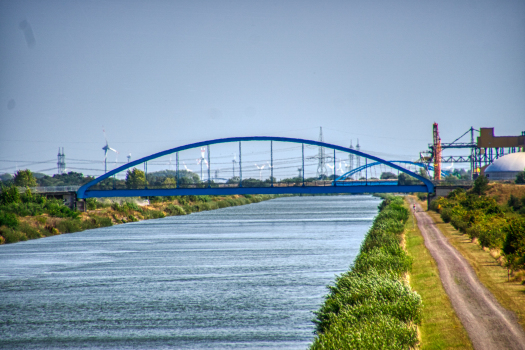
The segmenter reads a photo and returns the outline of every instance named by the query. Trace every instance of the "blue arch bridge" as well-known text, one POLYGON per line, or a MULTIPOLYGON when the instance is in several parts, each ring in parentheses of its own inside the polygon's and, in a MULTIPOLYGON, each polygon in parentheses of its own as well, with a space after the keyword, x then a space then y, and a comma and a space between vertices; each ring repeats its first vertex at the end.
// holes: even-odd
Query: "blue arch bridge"
POLYGON ((434 184, 428 179, 400 165, 405 161, 388 161, 357 150, 323 142, 296 138, 257 136, 259 137, 236 137, 202 141, 173 148, 144 157, 116 168, 80 187, 76 193, 77 199, 105 197, 172 196, 197 195, 272 194, 319 194, 342 193, 385 193, 390 192, 401 193, 418 192, 435 193, 434 184), (176 185, 168 186, 160 186, 142 185, 142 188, 124 188, 115 186, 115 178, 117 174, 135 167, 142 165, 148 179, 147 170, 148 163, 169 155, 176 155, 176 185), (237 164, 238 176, 237 181, 218 183, 212 180, 210 171, 213 164, 213 158, 209 155, 222 144, 230 144, 238 155, 238 160, 233 159, 233 176, 237 164), (187 165, 183 162, 186 172, 180 168, 179 154, 184 151, 200 148, 202 154, 200 165, 202 174, 202 164, 206 163, 207 181, 200 180, 196 183, 185 183, 180 177, 188 173, 187 165), (283 145, 283 143, 291 144, 302 153, 296 157, 294 169, 300 171, 293 177, 295 181, 280 182, 275 179, 274 175, 284 163, 293 164, 289 159, 284 162, 274 158, 277 145, 283 145), (261 177, 261 171, 257 172, 250 161, 248 155, 242 153, 243 148, 247 149, 254 142, 264 142, 265 148, 257 154, 265 154, 267 169, 271 171, 271 176, 265 181, 251 181, 243 180, 243 170, 246 175, 250 171, 261 177), (396 179, 389 180, 373 178, 369 169, 374 166, 381 166, 413 177, 417 180, 402 184, 396 179), (305 161, 310 163, 310 167, 328 166, 330 176, 305 178, 305 161), (337 176, 337 162, 339 162, 339 171, 342 173, 341 162, 351 158, 359 159, 358 167, 353 167, 343 175, 337 176), (318 149, 315 156, 305 156, 305 147, 318 149))

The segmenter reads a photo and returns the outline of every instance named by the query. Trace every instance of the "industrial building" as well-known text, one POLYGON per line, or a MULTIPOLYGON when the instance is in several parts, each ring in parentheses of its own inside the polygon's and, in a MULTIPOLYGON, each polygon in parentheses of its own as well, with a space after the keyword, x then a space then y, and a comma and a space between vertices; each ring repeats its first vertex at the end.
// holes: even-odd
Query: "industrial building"
POLYGON ((525 171, 525 152, 514 153, 508 154, 497 159, 484 170, 485 176, 490 180, 509 180, 514 181, 518 173, 525 171))

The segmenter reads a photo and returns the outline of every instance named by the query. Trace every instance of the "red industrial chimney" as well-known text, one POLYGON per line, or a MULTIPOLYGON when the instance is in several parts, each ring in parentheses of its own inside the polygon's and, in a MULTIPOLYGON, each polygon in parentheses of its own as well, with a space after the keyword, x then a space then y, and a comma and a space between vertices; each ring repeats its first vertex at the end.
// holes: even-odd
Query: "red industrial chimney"
POLYGON ((439 124, 435 123, 433 125, 433 149, 434 155, 433 153, 434 163, 434 180, 441 180, 441 163, 442 153, 441 144, 441 140, 439 136, 438 125, 439 124))

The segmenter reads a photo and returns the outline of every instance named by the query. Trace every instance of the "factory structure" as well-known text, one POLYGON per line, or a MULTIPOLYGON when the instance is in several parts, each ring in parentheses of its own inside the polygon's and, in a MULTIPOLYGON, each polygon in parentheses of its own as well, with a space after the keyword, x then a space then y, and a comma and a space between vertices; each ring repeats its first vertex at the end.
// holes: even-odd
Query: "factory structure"
POLYGON ((472 127, 457 139, 450 143, 442 143, 439 133, 438 124, 434 122, 433 127, 433 142, 429 146, 429 151, 421 152, 419 161, 429 164, 433 162, 434 170, 434 180, 441 180, 441 173, 442 163, 470 163, 470 170, 471 178, 473 179, 480 175, 487 175, 490 179, 499 180, 505 180, 514 179, 518 172, 524 171, 525 165, 525 130, 518 136, 494 136, 494 128, 481 128, 477 130, 472 127), (461 156, 443 156, 443 151, 447 149, 463 149, 468 150, 469 155, 461 156), (470 142, 460 142, 458 141, 469 133, 470 142), (479 136, 475 139, 474 132, 479 130, 479 136))

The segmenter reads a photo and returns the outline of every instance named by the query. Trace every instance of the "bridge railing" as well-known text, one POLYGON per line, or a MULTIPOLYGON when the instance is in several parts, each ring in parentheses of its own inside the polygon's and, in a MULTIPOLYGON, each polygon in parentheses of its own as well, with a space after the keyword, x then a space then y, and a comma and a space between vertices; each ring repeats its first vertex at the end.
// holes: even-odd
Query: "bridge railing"
MULTIPOLYGON (((75 192, 82 186, 78 185, 73 185, 75 186, 47 186, 33 187, 29 187, 29 189, 32 193, 43 193, 64 192, 75 192)), ((28 187, 17 187, 20 193, 25 193, 28 188, 28 187)))
POLYGON ((473 186, 474 182, 475 181, 469 180, 451 180, 449 179, 445 180, 446 179, 438 181, 436 180, 432 180, 432 183, 436 186, 473 186))

